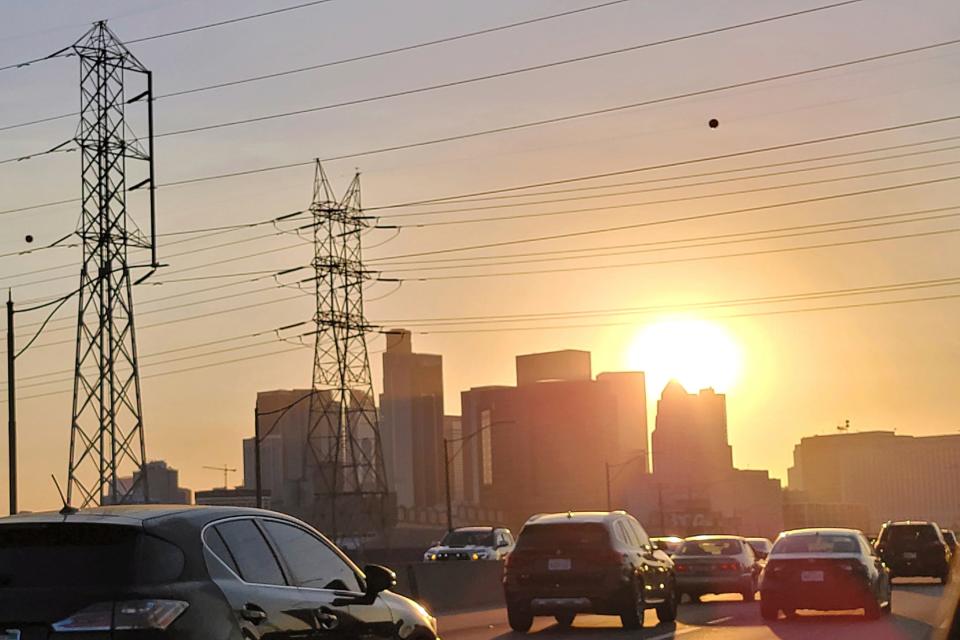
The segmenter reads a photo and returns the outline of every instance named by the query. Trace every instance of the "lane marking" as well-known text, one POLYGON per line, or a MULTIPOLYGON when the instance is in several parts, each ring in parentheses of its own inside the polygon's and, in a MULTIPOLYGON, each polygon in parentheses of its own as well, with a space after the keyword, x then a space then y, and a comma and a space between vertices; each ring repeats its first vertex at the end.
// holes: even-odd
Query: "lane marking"
POLYGON ((717 625, 732 620, 734 616, 726 616, 720 618, 708 621, 704 624, 709 625, 717 625))
POLYGON ((669 640, 678 636, 695 631, 702 630, 702 627, 691 626, 679 629, 675 629, 674 631, 643 639, 646 640, 669 640))

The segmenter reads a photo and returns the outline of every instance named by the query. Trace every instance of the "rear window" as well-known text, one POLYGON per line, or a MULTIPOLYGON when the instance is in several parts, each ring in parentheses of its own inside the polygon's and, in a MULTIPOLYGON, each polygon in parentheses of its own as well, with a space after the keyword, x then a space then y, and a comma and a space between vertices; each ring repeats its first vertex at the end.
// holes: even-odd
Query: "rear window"
POLYGON ((742 552, 742 547, 740 542, 735 540, 716 539, 718 540, 708 540, 686 541, 682 546, 678 555, 685 555, 696 556, 701 555, 706 556, 737 555, 742 552))
POLYGON ((799 553, 860 553, 860 548, 857 539, 849 535, 829 534, 802 534, 784 537, 777 541, 773 548, 773 554, 799 553))
POLYGON ((528 525, 521 531, 517 544, 517 550, 568 548, 573 547, 610 546, 610 537, 605 525, 598 523, 574 523, 528 525))
POLYGON ((184 567, 184 556, 177 546, 143 532, 141 528, 112 525, 95 525, 83 523, 45 523, 41 524, 0 526, 0 588, 38 588, 51 587, 74 588, 128 586, 165 583, 178 579, 184 567))
POLYGON ((884 531, 881 537, 881 542, 887 544, 894 546, 899 546, 934 543, 940 541, 936 530, 933 525, 927 524, 918 524, 916 525, 896 525, 888 526, 884 531))

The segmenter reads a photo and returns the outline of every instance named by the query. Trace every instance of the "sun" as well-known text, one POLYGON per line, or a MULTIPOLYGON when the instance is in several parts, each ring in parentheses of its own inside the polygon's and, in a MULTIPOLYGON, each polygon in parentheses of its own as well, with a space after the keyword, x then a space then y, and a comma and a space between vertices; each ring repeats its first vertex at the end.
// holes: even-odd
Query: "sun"
POLYGON ((626 354, 628 366, 634 370, 645 371, 647 378, 647 385, 651 392, 658 393, 670 379, 676 379, 691 393, 710 386, 720 392, 728 392, 734 387, 739 379, 742 367, 742 353, 739 345, 722 326, 703 319, 692 317, 668 317, 640 329, 631 343, 626 354))

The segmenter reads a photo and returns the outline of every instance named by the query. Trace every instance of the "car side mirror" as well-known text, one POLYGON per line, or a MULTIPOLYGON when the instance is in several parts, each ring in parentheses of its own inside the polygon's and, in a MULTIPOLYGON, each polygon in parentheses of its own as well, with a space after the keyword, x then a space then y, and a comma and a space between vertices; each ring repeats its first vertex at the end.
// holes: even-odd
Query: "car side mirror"
POLYGON ((374 596, 395 586, 397 582, 397 578, 395 572, 387 568, 380 565, 368 565, 363 569, 366 576, 366 596, 374 596))

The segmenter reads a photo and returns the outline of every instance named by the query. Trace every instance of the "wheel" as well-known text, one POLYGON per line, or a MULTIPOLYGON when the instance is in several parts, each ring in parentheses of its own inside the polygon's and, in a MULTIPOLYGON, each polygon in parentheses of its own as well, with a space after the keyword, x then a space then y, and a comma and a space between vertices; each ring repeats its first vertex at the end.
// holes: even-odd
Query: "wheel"
POLYGON ((507 610, 509 627, 514 631, 521 633, 525 633, 529 631, 533 622, 533 614, 528 610, 513 606, 508 605, 507 610))
POLYGON ((569 628, 572 624, 576 616, 576 613, 563 613, 555 616, 556 621, 558 625, 564 628, 569 628))
POLYGON ((643 624, 645 605, 643 589, 639 583, 635 583, 632 592, 632 602, 620 615, 621 622, 624 629, 632 630, 641 628, 643 624))
POLYGON ((766 621, 773 621, 778 620, 779 608, 775 603, 765 600, 761 596, 760 609, 761 617, 766 621))
POLYGON ((674 622, 677 618, 678 610, 679 595, 675 589, 670 589, 667 595, 666 601, 656 607, 657 616, 660 623, 674 622))

